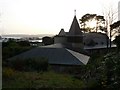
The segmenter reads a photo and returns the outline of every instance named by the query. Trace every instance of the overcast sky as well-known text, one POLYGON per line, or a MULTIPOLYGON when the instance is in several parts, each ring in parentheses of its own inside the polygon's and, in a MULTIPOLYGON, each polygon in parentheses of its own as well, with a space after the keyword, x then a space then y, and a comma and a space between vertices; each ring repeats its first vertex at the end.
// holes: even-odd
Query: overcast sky
POLYGON ((120 0, 0 0, 0 34, 58 34, 61 28, 64 28, 65 31, 69 31, 70 26, 72 22, 74 15, 74 11, 76 8, 76 13, 77 19, 80 19, 83 15, 87 13, 96 14, 102 15, 104 10, 109 7, 112 6, 117 12, 118 2, 120 0))

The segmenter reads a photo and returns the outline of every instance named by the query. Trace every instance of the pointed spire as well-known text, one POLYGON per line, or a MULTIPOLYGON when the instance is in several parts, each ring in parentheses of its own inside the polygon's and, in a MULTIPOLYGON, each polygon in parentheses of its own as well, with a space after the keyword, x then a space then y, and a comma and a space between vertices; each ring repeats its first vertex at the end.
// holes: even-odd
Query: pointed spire
POLYGON ((75 15, 73 20, 69 31, 69 35, 73 35, 71 36, 78 35, 82 35, 81 28, 80 30, 79 24, 76 17, 76 9, 75 11, 75 15))
POLYGON ((74 16, 76 16, 76 8, 74 11, 74 16))

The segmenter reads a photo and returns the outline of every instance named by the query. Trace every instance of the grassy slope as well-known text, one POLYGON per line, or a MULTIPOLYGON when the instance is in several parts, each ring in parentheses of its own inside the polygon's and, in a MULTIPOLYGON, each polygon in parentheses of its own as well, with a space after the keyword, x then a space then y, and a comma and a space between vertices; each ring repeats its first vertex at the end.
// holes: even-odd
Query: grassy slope
POLYGON ((82 88, 86 87, 84 86, 85 84, 80 80, 74 78, 70 75, 64 74, 59 74, 51 71, 39 73, 35 72, 22 72, 14 71, 10 72, 12 71, 6 71, 10 73, 8 74, 6 79, 5 77, 5 80, 3 80, 3 88, 82 88), (7 78, 9 79, 7 80, 6 80, 7 78))

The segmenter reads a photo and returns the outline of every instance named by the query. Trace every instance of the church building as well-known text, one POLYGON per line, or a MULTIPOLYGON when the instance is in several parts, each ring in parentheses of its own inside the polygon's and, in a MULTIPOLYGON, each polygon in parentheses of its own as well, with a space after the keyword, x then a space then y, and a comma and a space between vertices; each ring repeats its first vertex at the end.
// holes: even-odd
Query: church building
MULTIPOLYGON (((109 40, 108 36, 104 33, 98 32, 91 32, 83 33, 81 27, 80 29, 79 24, 77 20, 76 15, 75 15, 70 28, 69 31, 70 32, 65 32, 64 29, 61 29, 61 30, 58 35, 57 34, 54 38, 54 43, 57 44, 61 44, 65 47, 78 52, 84 54, 90 55, 94 53, 102 53, 107 52, 107 48, 110 46, 108 40, 109 40)), ((112 45, 112 48, 115 48, 116 46, 117 45, 112 45)))
POLYGON ((48 63, 51 65, 58 66, 64 65, 65 66, 73 66, 86 65, 88 62, 90 57, 88 56, 90 55, 85 54, 85 52, 83 46, 83 34, 80 28, 77 20, 76 15, 75 15, 69 31, 70 32, 65 32, 62 28, 58 35, 57 34, 54 38, 54 44, 45 46, 39 46, 35 48, 20 54, 9 59, 10 60, 19 58, 23 59, 34 58, 38 58, 38 61, 40 57, 44 57, 48 59, 48 63))
POLYGON ((54 41, 55 45, 56 43, 60 43, 68 46, 65 47, 71 46, 71 48, 79 48, 83 49, 83 34, 80 28, 77 20, 76 15, 75 15, 72 23, 70 28, 69 32, 65 32, 64 29, 61 29, 61 30, 58 35, 57 35, 54 37, 54 41))

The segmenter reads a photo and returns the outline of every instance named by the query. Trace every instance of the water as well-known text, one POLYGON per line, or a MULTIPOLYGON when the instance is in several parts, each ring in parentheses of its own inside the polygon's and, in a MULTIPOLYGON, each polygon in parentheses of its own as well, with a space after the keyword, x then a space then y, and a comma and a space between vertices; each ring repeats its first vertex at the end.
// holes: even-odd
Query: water
POLYGON ((17 37, 2 37, 2 40, 1 38, 0 42, 5 41, 6 42, 11 38, 17 40, 28 40, 30 42, 42 42, 42 39, 35 39, 29 40, 29 38, 17 37))
POLYGON ((42 40, 29 40, 29 42, 42 42, 42 40))

